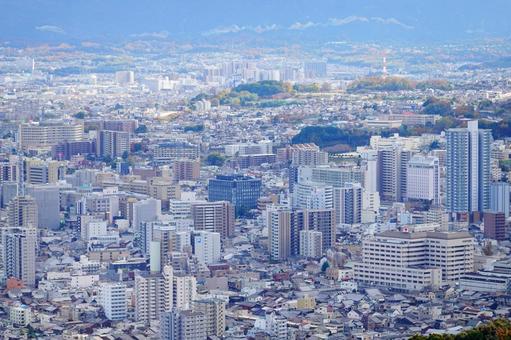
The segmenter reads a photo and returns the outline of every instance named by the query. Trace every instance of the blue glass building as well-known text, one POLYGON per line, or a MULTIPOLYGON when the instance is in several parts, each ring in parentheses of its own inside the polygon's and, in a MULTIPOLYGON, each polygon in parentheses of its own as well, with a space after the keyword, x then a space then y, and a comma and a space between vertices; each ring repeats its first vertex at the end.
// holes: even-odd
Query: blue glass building
POLYGON ((261 180, 252 177, 240 175, 217 175, 215 179, 210 179, 208 186, 208 197, 209 201, 228 201, 232 203, 235 208, 235 213, 236 217, 246 217, 250 215, 250 210, 257 208, 257 201, 260 197, 261 193, 261 180))

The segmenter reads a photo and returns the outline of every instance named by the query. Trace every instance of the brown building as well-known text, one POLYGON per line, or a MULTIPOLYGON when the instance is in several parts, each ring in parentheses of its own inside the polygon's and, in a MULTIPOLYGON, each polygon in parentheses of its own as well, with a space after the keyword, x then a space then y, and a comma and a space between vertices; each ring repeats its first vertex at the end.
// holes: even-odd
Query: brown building
POLYGON ((234 207, 230 202, 222 201, 209 202, 203 201, 205 202, 193 202, 191 208, 193 222, 195 230, 203 230, 221 233, 222 238, 226 238, 232 236, 234 229, 235 220, 234 213, 234 207))
POLYGON ((188 159, 181 159, 173 161, 173 177, 175 181, 194 181, 199 179, 200 175, 200 162, 198 159, 194 160, 188 159))
POLYGON ((500 241, 505 240, 505 233, 506 225, 505 214, 500 212, 484 212, 484 234, 486 238, 492 239, 500 241))

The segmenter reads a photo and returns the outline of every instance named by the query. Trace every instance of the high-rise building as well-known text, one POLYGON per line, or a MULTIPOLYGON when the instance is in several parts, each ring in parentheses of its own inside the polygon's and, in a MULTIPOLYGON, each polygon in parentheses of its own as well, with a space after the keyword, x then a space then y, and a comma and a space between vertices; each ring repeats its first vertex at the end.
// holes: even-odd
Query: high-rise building
POLYGON ((300 256, 307 258, 319 258, 323 255, 322 240, 322 234, 320 231, 312 230, 301 230, 299 235, 300 245, 300 256))
POLYGON ((133 204, 133 213, 132 228, 136 231, 141 231, 141 227, 143 222, 149 222, 158 220, 161 215, 161 201, 153 198, 143 200, 139 201, 133 204))
POLYGON ((446 131, 447 152, 446 163, 446 180, 447 184, 446 189, 446 210, 452 214, 466 214, 476 212, 482 212, 486 210, 490 207, 490 189, 491 167, 490 147, 491 141, 491 131, 478 129, 478 121, 468 121, 468 128, 460 128, 450 129, 446 131))
POLYGON ((174 276, 173 281, 173 306, 174 308, 186 310, 187 309, 191 309, 193 305, 193 301, 197 298, 197 293, 196 278, 193 276, 174 276))
POLYGON ((34 227, 12 227, 2 231, 2 237, 3 253, 2 255, 5 278, 14 278, 21 281, 28 286, 35 286, 36 260, 37 236, 37 229, 34 227))
POLYGON ((26 193, 30 196, 34 198, 37 205, 38 217, 38 227, 41 228, 58 229, 60 226, 60 192, 58 186, 45 184, 47 185, 28 185, 26 188, 26 193))
POLYGON ((268 206, 267 219, 269 238, 269 250, 271 259, 277 261, 287 260, 291 256, 298 256, 302 253, 300 234, 301 230, 313 230, 321 233, 321 249, 316 247, 315 251, 323 251, 332 247, 335 237, 335 214, 333 209, 292 210, 282 206, 268 206))
POLYGON ((493 239, 498 241, 502 241, 506 239, 506 218, 504 212, 492 212, 486 211, 488 212, 484 212, 484 235, 486 238, 493 239))
POLYGON ((509 183, 505 182, 492 182, 490 188, 490 211, 495 212, 500 212, 504 213, 506 218, 508 218, 510 213, 510 187, 509 183))
POLYGON ((365 285, 389 287, 406 290, 420 290, 427 287, 438 287, 443 284, 453 284, 464 274, 474 270, 474 245, 473 237, 467 232, 411 232, 387 231, 364 240, 362 244, 363 260, 354 263, 355 279, 360 283, 365 285))
POLYGON ((407 169, 406 198, 409 200, 426 200, 431 201, 433 205, 438 206, 440 203, 440 169, 438 157, 414 155, 408 162, 407 169))
POLYGON ((152 273, 140 272, 135 275, 135 287, 134 291, 135 301, 135 319, 138 321, 150 322, 152 320, 157 320, 162 316, 164 312, 172 310, 174 304, 173 300, 174 296, 173 287, 174 289, 173 271, 171 266, 165 266, 162 272, 152 273))
POLYGON ((205 230, 206 231, 217 232, 221 234, 222 238, 227 238, 233 235, 235 219, 234 214, 234 207, 230 202, 224 201, 207 202, 196 201, 191 204, 191 215, 193 220, 194 230, 199 231, 205 230))
POLYGON ((201 263, 208 264, 216 263, 220 261, 221 257, 221 234, 217 232, 201 231, 197 231, 192 234, 192 242, 191 242, 193 253, 198 259, 201 263))
POLYGON ((236 217, 240 217, 249 216, 251 210, 257 208, 257 201, 261 195, 261 180, 259 179, 241 175, 217 175, 215 179, 210 179, 208 183, 208 198, 210 202, 219 201, 227 201, 232 203, 235 208, 235 213, 236 217))
POLYGON ((362 186, 358 183, 347 183, 342 187, 338 188, 334 188, 334 207, 336 214, 336 222, 343 224, 357 224, 362 222, 362 205, 363 193, 362 186))
POLYGON ((125 153, 129 153, 130 149, 130 136, 128 132, 120 131, 116 131, 102 130, 98 132, 98 138, 96 143, 97 151, 97 155, 103 157, 109 157, 113 159, 118 157, 122 157, 125 153))
POLYGON ((204 315, 204 320, 206 336, 213 336, 220 337, 224 336, 226 324, 225 319, 225 310, 226 304, 223 300, 217 299, 202 299, 194 301, 193 311, 194 310, 204 315))
POLYGON ((207 338, 206 331, 206 326, 204 320, 204 316, 201 312, 189 310, 173 310, 169 312, 163 313, 160 320, 160 339, 165 340, 203 340, 207 338))
POLYGON ((293 213, 283 207, 272 207, 268 214, 269 249, 270 259, 277 261, 283 261, 288 259, 292 254, 291 244, 292 242, 291 234, 293 213))
POLYGON ((298 175, 297 182, 302 183, 312 182, 325 184, 335 187, 333 188, 342 187, 347 183, 362 183, 364 176, 363 170, 359 167, 355 166, 335 167, 335 168, 327 166, 300 166, 298 169, 298 175))
POLYGON ((26 161, 25 168, 25 178, 27 183, 32 184, 48 184, 46 183, 54 184, 63 179, 66 172, 66 168, 64 163, 57 161, 49 161, 47 162, 39 160, 34 159, 30 159, 26 161))
POLYGON ((292 199, 292 207, 298 209, 332 209, 334 206, 334 190, 333 186, 321 183, 311 182, 299 182, 294 187, 292 199))
POLYGON ((49 148, 54 145, 58 144, 65 141, 71 142, 72 141, 79 141, 83 139, 83 135, 84 127, 82 122, 65 123, 63 122, 47 122, 43 123, 24 123, 19 126, 19 137, 21 146, 24 150, 31 149, 49 148))
POLYGON ((200 160, 180 159, 173 162, 173 179, 176 181, 194 181, 199 179, 200 175, 200 160))
POLYGON ((396 143, 378 147, 378 176, 377 174, 378 191, 382 200, 392 202, 398 202, 402 201, 406 194, 406 188, 407 165, 412 153, 411 151, 403 149, 400 144, 396 143))
POLYGON ((114 283, 110 282, 102 282, 100 289, 100 302, 104 310, 105 316, 110 320, 122 320, 126 319, 127 315, 127 303, 126 284, 118 282, 114 283))
POLYGON ((8 227, 17 228, 37 228, 38 224, 38 210, 37 203, 33 197, 27 196, 18 196, 13 199, 10 202, 7 209, 7 217, 8 227))

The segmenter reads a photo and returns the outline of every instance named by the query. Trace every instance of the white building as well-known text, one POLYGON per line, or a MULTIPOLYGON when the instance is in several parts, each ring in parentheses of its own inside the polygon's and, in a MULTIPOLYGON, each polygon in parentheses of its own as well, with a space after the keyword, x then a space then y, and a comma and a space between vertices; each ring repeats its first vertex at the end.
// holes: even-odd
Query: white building
POLYGON ((299 237, 300 243, 300 256, 307 258, 319 258, 323 255, 322 238, 322 234, 320 231, 312 230, 302 230, 299 237))
POLYGON ((174 308, 186 310, 192 308, 193 302, 197 297, 197 291, 196 278, 193 276, 174 276, 173 281, 173 304, 174 308))
POLYGON ((415 155, 408 161, 407 169, 406 198, 409 200, 426 200, 431 201, 435 205, 440 205, 440 172, 439 161, 437 157, 415 155))
POLYGON ((410 232, 388 231, 377 235, 373 238, 365 239, 362 245, 363 261, 354 263, 355 279, 360 283, 367 285, 390 287, 406 290, 420 290, 427 287, 437 287, 443 284, 451 284, 457 282, 463 274, 474 270, 474 247, 472 235, 464 232, 410 232))
POLYGON ((101 284, 100 293, 100 302, 104 310, 105 316, 110 320, 124 320, 127 316, 127 302, 126 285, 123 283, 115 283, 105 282, 101 284))
POLYGON ((193 253, 197 256, 198 260, 205 264, 209 264, 216 263, 221 259, 221 234, 217 232, 200 231, 193 234, 192 239, 192 245, 193 253))

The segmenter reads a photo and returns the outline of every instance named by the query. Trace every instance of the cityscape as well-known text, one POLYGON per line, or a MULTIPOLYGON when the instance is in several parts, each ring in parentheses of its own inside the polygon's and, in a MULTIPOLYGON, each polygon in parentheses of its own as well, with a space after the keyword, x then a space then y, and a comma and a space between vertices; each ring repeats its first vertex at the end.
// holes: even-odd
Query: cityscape
POLYGON ((0 0, 0 339, 122 340, 319 339, 511 339, 511 45, 510 2, 496 0, 494 6, 473 2, 408 1, 280 0, 243 1, 115 0, 0 0))

